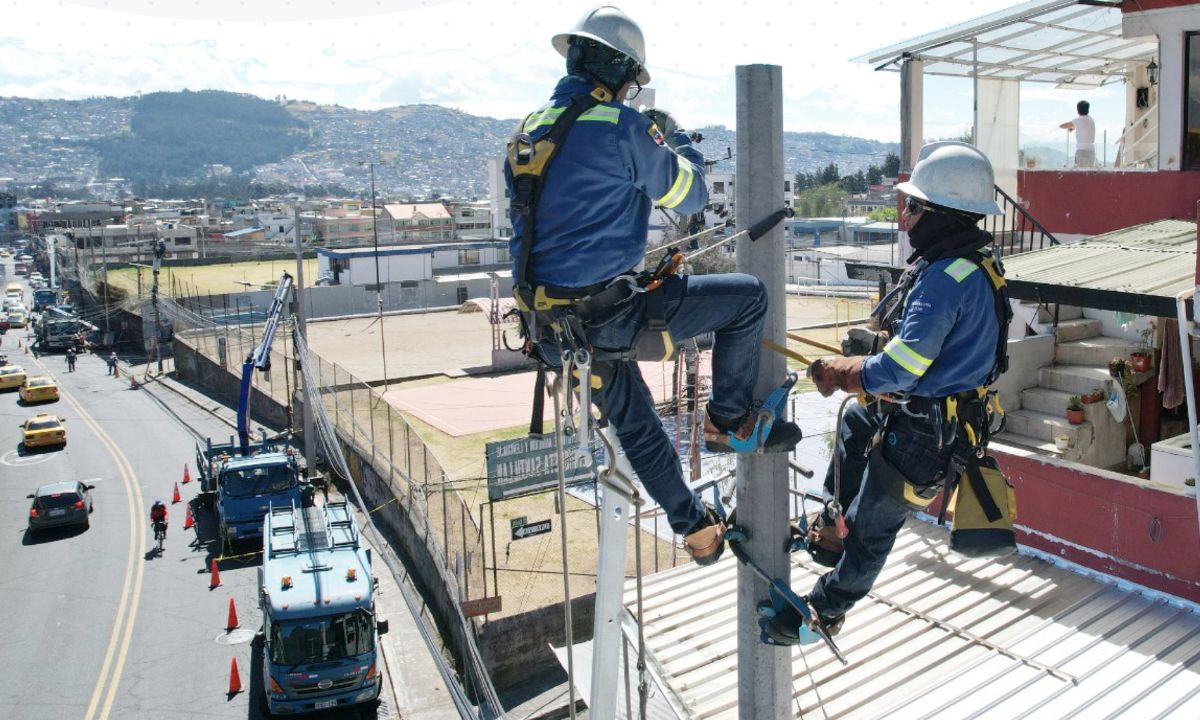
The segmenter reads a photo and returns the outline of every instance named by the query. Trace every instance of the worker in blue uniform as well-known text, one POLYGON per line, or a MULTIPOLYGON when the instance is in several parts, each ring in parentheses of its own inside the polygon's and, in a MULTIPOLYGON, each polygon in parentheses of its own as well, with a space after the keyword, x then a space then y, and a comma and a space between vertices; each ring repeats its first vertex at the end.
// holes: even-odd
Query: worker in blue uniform
MULTIPOLYGON (((640 113, 624 103, 631 90, 649 83, 643 35, 638 25, 615 6, 601 6, 587 13, 571 31, 554 36, 553 47, 566 58, 567 75, 559 81, 548 102, 525 119, 517 132, 531 145, 547 135, 576 99, 599 99, 575 119, 544 173, 532 228, 525 228, 525 217, 512 208, 514 278, 520 278, 522 245, 533 230, 529 262, 530 283, 587 299, 640 269, 645 255, 649 217, 654 205, 683 214, 700 213, 707 203, 704 159, 669 113, 652 108, 640 113)), ((714 334, 712 393, 706 410, 705 435, 710 450, 731 451, 730 437, 747 438, 754 427, 753 397, 767 302, 764 284, 746 274, 683 276, 671 274, 653 288, 639 287, 604 307, 588 307, 583 319, 587 343, 595 349, 616 352, 630 351, 646 328, 651 305, 664 317, 667 346, 710 332, 714 334)), ((685 484, 679 458, 662 427, 651 394, 634 361, 624 359, 599 370, 603 386, 593 395, 606 420, 615 427, 625 454, 651 497, 658 502, 697 563, 716 562, 724 547, 724 524, 685 484)), ((794 423, 776 421, 764 445, 767 451, 790 449, 801 437, 794 423)), ((552 337, 542 337, 535 348, 544 364, 558 366, 561 349, 552 337)), ((504 168, 510 197, 517 197, 511 158, 504 168)))
MULTIPOLYGON (((979 401, 978 388, 994 380, 1001 323, 988 271, 979 263, 988 257, 992 237, 977 226, 983 216, 1002 213, 994 199, 994 174, 989 160, 975 147, 959 142, 939 142, 924 147, 910 180, 896 187, 907 196, 904 212, 913 249, 895 319, 880 334, 881 353, 817 359, 808 374, 824 397, 837 389, 883 399, 868 405, 852 404, 842 418, 836 449, 842 478, 837 499, 847 511, 848 534, 839 547, 830 547, 833 536, 828 527, 817 530, 832 555, 833 569, 821 577, 806 599, 813 612, 811 623, 821 623, 831 636, 840 629, 846 612, 871 590, 910 508, 886 487, 890 481, 907 482, 914 491, 932 497, 954 467, 951 463, 954 444, 938 433, 948 397, 956 403, 979 401)), ((802 626, 799 614, 787 608, 764 627, 777 642, 815 642, 812 626, 802 626)), ((825 489, 836 492, 832 462, 825 489)))

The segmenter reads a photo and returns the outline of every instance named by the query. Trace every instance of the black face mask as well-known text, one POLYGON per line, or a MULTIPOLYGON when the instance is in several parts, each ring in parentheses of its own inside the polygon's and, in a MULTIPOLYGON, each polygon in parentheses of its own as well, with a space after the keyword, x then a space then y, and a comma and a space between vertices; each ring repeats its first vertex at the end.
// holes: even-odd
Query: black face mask
POLYGON ((586 76, 600 83, 615 93, 627 82, 637 77, 639 70, 637 63, 630 58, 592 40, 577 37, 572 40, 567 57, 567 70, 569 74, 586 76))
POLYGON ((911 263, 919 257, 931 262, 943 257, 961 256, 985 246, 991 242, 991 236, 977 227, 978 218, 954 213, 940 212, 929 209, 920 215, 920 219, 909 231, 909 238, 914 251, 907 261, 911 263))

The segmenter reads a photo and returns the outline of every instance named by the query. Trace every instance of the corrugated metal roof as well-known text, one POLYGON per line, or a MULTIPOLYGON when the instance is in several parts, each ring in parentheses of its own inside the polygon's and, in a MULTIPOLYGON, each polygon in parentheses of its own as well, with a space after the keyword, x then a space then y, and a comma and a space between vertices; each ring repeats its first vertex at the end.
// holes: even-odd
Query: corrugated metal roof
MULTIPOLYGON (((961 558, 949 552, 946 529, 911 519, 905 526, 871 595, 852 610, 837 640, 850 665, 842 666, 823 645, 806 646, 807 661, 828 718, 1116 718, 1200 718, 1200 613, 1092 579, 1023 553, 999 560, 961 558)), ((644 578, 645 642, 672 693, 683 702, 691 718, 737 718, 737 562, 729 553, 711 569, 689 564, 644 578)), ((794 717, 824 717, 798 648, 793 650, 794 717)), ((793 556, 792 587, 805 592, 824 569, 798 553, 793 556)), ((636 612, 633 582, 627 584, 626 607, 636 612)))
POLYGON ((1011 281, 1168 297, 1173 300, 1177 293, 1194 285, 1197 225, 1191 221, 1170 219, 1152 222, 1096 236, 1080 242, 1055 246, 1004 258, 1005 276, 1011 281))
POLYGON ((924 60, 924 74, 963 77, 972 77, 978 60, 978 77, 1053 83, 1075 86, 1096 86, 1123 79, 1132 73, 1133 66, 1147 64, 1158 52, 1155 37, 1123 38, 1120 4, 1106 0, 1035 0, 891 45, 852 59, 876 65, 877 69, 898 70, 902 58, 911 57, 924 60))

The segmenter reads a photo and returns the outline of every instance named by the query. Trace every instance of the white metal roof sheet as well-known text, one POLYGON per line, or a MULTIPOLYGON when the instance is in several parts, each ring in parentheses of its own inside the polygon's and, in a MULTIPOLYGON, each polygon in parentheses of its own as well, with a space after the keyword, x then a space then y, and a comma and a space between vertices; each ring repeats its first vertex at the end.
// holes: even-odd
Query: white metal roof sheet
MULTIPOLYGON (((804 718, 863 718, 1139 718, 1200 718, 1200 616, 1186 603, 1173 604, 1100 582, 1024 553, 999 560, 961 558, 947 551, 947 530, 912 519, 905 526, 871 595, 850 612, 837 642, 850 663, 844 667, 821 644, 793 650, 794 716, 804 718), (806 659, 817 691, 806 674, 806 659)), ((690 718, 737 718, 736 560, 729 554, 710 569, 690 564, 643 578, 646 647, 671 693, 682 702, 690 718)), ((792 586, 803 594, 824 569, 800 554, 793 556, 792 586)), ((633 581, 627 584, 626 607, 637 612, 633 581)))
POLYGON ((1130 65, 1147 63, 1158 51, 1155 37, 1123 38, 1120 3, 1107 0, 1034 0, 966 22, 903 41, 856 57, 853 61, 874 64, 879 69, 897 70, 902 58, 913 57, 925 61, 924 74, 970 77, 978 63, 979 77, 986 78, 1096 86, 1122 79, 1131 72, 1130 65))
POLYGON ((1197 227, 1196 222, 1172 219, 1148 223, 1096 236, 1080 242, 1055 246, 1012 256, 1003 260, 1007 280, 1168 297, 1173 299, 1179 292, 1194 286, 1197 227))

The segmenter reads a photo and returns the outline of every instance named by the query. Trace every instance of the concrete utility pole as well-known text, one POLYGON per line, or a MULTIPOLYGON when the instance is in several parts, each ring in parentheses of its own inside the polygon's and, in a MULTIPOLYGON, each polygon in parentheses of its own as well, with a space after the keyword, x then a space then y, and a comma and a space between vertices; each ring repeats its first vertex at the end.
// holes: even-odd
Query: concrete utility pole
MULTIPOLYGON (((770 65, 752 65, 736 67, 736 121, 737 125, 736 208, 738 230, 745 230, 784 205, 783 183, 782 67, 770 65)), ((792 694, 791 649, 761 644, 757 622, 757 604, 768 598, 768 588, 747 566, 738 565, 738 693, 740 720, 767 720, 789 718, 792 694)), ((749 556, 771 576, 790 581, 790 562, 784 548, 788 533, 788 457, 787 453, 737 456, 737 521, 749 529, 750 539, 744 546, 749 556)), ((755 242, 744 240, 737 243, 736 269, 756 276, 765 283, 769 299, 764 338, 784 345, 786 328, 784 228, 782 222, 755 242)), ((760 349, 760 364, 754 397, 762 399, 783 382, 787 368, 784 356, 760 349)))
MULTIPOLYGON (((293 295, 295 300, 297 332, 304 338, 304 347, 307 348, 306 322, 306 311, 303 294, 304 284, 304 268, 301 223, 299 207, 294 205, 293 213, 297 270, 294 284, 293 295)), ((316 467, 316 439, 313 423, 313 409, 310 405, 310 389, 300 370, 301 366, 298 357, 295 361, 295 387, 299 388, 303 386, 304 390, 302 407, 303 411, 303 431, 305 458, 308 476, 312 478, 316 467)))

